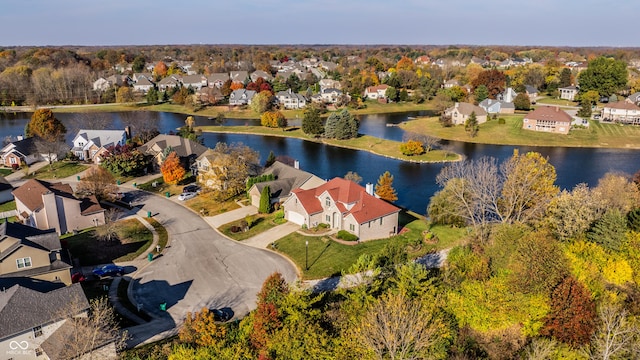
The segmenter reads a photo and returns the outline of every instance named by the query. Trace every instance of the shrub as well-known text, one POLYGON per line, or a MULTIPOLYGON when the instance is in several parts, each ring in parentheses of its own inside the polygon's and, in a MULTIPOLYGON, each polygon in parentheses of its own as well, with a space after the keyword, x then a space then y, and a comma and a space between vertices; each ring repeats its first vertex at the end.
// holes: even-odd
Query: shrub
POLYGON ((339 230, 337 234, 337 238, 340 239, 347 241, 357 241, 358 239, 358 237, 356 235, 352 234, 345 230, 339 230))
POLYGON ((499 118, 498 120, 498 124, 506 124, 506 120, 503 118, 499 118))

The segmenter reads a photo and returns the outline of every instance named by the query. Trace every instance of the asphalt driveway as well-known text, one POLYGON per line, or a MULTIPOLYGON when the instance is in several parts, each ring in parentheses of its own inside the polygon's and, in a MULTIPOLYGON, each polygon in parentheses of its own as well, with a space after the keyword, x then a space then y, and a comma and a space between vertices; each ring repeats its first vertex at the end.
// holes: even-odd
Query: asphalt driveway
POLYGON ((130 346, 158 338, 157 333, 179 325, 188 312, 197 311, 204 307, 228 307, 232 309, 236 317, 242 317, 256 307, 256 296, 266 278, 276 271, 282 273, 288 282, 293 282, 297 277, 297 270, 288 260, 272 252, 248 246, 227 239, 211 228, 207 222, 190 210, 170 200, 135 190, 135 204, 140 204, 143 211, 151 211, 153 217, 164 225, 170 235, 170 242, 163 254, 133 275, 134 282, 131 295, 145 310, 160 318, 148 324, 128 329, 132 338, 130 346), (166 304, 166 312, 160 309, 161 304, 166 304))

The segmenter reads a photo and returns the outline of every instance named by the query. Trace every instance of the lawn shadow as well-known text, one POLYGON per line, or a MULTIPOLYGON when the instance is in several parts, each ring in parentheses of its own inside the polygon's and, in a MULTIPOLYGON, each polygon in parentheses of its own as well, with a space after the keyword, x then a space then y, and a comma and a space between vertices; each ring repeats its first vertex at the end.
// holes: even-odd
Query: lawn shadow
POLYGON ((319 260, 329 247, 330 246, 332 242, 330 240, 318 255, 308 266, 310 268, 319 260))

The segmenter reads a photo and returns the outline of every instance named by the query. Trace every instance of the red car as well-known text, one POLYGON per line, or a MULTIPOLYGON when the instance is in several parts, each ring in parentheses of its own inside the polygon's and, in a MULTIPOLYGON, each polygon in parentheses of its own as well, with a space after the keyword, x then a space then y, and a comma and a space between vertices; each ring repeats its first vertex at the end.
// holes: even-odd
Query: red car
POLYGON ((72 283, 76 283, 85 281, 86 279, 86 278, 83 274, 78 272, 71 275, 71 277, 72 283))

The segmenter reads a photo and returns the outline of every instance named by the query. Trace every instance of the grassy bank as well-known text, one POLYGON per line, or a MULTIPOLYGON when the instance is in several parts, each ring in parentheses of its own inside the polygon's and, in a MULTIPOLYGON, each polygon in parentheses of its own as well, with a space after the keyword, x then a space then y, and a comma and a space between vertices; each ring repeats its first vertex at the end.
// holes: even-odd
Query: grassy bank
POLYGON ((402 154, 400 150, 401 142, 377 138, 367 135, 361 135, 354 139, 342 140, 314 138, 302 132, 301 128, 290 128, 285 130, 277 128, 270 128, 259 126, 203 126, 198 128, 205 132, 232 133, 237 133, 296 138, 304 140, 328 144, 333 146, 366 151, 378 155, 410 162, 431 162, 456 161, 460 159, 459 155, 447 151, 439 150, 433 150, 425 154, 414 156, 407 156, 402 154))
POLYGON ((466 133, 462 125, 445 128, 441 126, 436 117, 426 118, 421 118, 407 122, 401 125, 404 130, 422 134, 427 134, 448 140, 487 144, 532 146, 616 148, 640 149, 640 127, 627 125, 605 124, 591 120, 589 128, 571 130, 568 135, 545 133, 522 129, 523 115, 501 115, 507 122, 501 125, 497 120, 492 120, 480 125, 480 129, 476 137, 472 138, 466 133))

